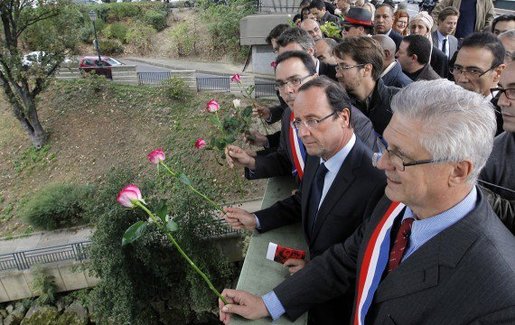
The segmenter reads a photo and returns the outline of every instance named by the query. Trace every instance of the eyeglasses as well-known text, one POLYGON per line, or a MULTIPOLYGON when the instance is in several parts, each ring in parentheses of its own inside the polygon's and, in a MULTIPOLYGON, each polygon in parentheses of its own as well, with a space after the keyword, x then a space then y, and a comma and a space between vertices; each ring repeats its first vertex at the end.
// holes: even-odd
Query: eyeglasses
POLYGON ((507 59, 508 57, 510 61, 515 61, 515 52, 505 51, 505 56, 507 59))
POLYGON ((333 111, 333 112, 326 116, 320 119, 309 119, 304 121, 300 120, 295 120, 291 122, 291 126, 296 130, 298 131, 299 130, 301 126, 305 126, 308 130, 316 129, 320 123, 337 113, 337 111, 333 111))
POLYGON ((515 100, 515 88, 504 88, 499 87, 495 88, 491 88, 490 91, 493 97, 499 96, 504 93, 504 94, 507 98, 511 100, 515 100))
POLYGON ((410 159, 406 157, 403 158, 401 154, 393 150, 387 148, 387 144, 385 140, 379 137, 376 141, 376 147, 378 151, 373 154, 372 159, 372 165, 377 168, 379 160, 384 156, 386 157, 395 168, 396 170, 401 171, 405 171, 405 167, 425 164, 446 162, 446 159, 437 160, 433 159, 419 160, 415 160, 410 162, 406 162, 405 159, 410 159))
POLYGON ((337 64, 335 68, 336 71, 343 71, 358 67, 361 67, 365 65, 366 64, 359 64, 352 66, 344 66, 340 64, 337 64))
POLYGON ((476 68, 469 68, 463 67, 459 65, 454 65, 454 66, 449 69, 449 70, 454 76, 462 74, 466 74, 469 78, 478 79, 482 77, 485 74, 495 68, 496 68, 496 66, 492 66, 492 67, 485 71, 480 70, 482 69, 476 68))
POLYGON ((303 81, 309 77, 313 76, 311 74, 304 77, 291 77, 284 81, 277 80, 275 84, 275 89, 278 90, 283 89, 289 84, 294 87, 296 87, 302 84, 303 81))

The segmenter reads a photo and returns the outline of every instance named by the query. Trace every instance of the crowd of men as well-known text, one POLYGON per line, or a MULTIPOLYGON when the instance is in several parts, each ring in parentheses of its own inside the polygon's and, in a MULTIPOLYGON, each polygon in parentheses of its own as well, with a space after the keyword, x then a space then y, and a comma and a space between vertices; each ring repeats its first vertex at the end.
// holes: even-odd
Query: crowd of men
POLYGON ((309 253, 306 259, 289 259, 285 263, 292 275, 264 296, 259 296, 243 291, 227 289, 223 291, 227 304, 220 301, 220 320, 227 324, 235 314, 251 319, 270 317, 275 320, 283 315, 292 320, 309 311, 309 324, 439 324, 515 324, 515 15, 505 15, 494 18, 492 0, 441 0, 431 15, 423 11, 412 17, 397 13, 388 2, 375 7, 350 0, 339 0, 333 5, 322 0, 303 0, 301 6, 297 26, 279 25, 272 29, 267 39, 277 56, 275 63, 275 81, 279 103, 272 107, 256 107, 255 114, 270 123, 281 121, 281 131, 267 137, 253 130, 250 144, 264 146, 263 150, 252 152, 231 144, 225 149, 229 167, 242 166, 248 179, 290 175, 297 181, 298 189, 292 196, 260 211, 249 212, 237 207, 226 208, 224 217, 232 228, 263 232, 296 222, 301 223, 309 253), (323 32, 326 23, 341 27, 341 35, 329 39, 323 32))

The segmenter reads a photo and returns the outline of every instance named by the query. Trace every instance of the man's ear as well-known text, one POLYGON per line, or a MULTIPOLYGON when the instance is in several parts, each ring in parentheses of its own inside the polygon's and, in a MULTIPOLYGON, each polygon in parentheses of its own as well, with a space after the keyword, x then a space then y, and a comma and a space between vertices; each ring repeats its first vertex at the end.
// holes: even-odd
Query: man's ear
POLYGON ((464 160, 457 163, 454 163, 454 167, 451 171, 450 175, 449 176, 449 186, 453 187, 462 184, 466 182, 470 176, 473 170, 473 165, 471 161, 464 160))
POLYGON ((499 82, 500 78, 500 77, 502 73, 506 67, 506 64, 503 63, 496 67, 493 71, 494 73, 493 82, 497 84, 499 82))
POLYGON ((312 48, 308 48, 307 51, 308 54, 314 57, 316 52, 314 48, 310 47, 312 48))
POLYGON ((349 127, 350 123, 350 109, 346 107, 345 106, 341 112, 338 112, 338 116, 343 120, 343 126, 345 127, 349 127))
POLYGON ((387 49, 384 50, 385 58, 387 58, 391 56, 391 51, 387 49))

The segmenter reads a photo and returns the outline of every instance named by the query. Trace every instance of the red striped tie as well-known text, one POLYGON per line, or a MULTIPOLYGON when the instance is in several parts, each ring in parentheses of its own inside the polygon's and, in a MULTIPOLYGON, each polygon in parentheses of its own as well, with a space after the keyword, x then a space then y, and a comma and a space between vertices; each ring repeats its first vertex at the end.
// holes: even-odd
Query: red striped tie
POLYGON ((414 218, 407 218, 402 221, 400 228, 397 233, 395 241, 390 251, 387 272, 389 273, 395 269, 399 265, 401 261, 405 251, 408 245, 409 237, 411 233, 411 229, 414 218))

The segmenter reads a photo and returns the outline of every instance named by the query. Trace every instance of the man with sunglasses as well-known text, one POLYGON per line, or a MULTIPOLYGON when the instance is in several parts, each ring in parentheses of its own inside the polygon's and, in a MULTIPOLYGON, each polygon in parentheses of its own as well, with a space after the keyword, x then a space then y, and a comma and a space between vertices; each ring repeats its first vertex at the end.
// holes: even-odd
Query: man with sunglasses
MULTIPOLYGON (((346 92, 334 81, 323 76, 309 80, 300 87, 293 105, 294 119, 291 124, 306 147, 308 157, 306 161, 305 174, 299 191, 289 198, 278 202, 270 208, 258 211, 253 214, 238 208, 227 208, 225 218, 231 226, 237 229, 244 228, 248 230, 263 232, 296 222, 302 222, 305 236, 309 249, 310 260, 316 257, 333 245, 349 237, 361 222, 364 216, 369 214, 384 192, 385 179, 383 173, 372 166, 372 151, 364 145, 354 133, 351 121, 352 109, 346 92)), ((311 308, 309 314, 310 322, 314 324, 337 325, 349 322, 352 309, 353 291, 348 294, 311 308)), ((284 262, 290 269, 290 273, 294 273, 304 267, 304 260, 292 259, 284 262)))
POLYGON ((385 172, 387 177, 386 196, 378 204, 370 216, 347 240, 332 247, 262 297, 243 291, 225 289, 222 294, 229 300, 227 305, 220 302, 220 320, 227 324, 233 312, 251 320, 271 316, 274 320, 284 314, 289 320, 295 320, 314 304, 318 304, 356 288, 352 324, 511 324, 515 318, 515 238, 500 221, 476 185, 476 180, 492 149, 495 129, 495 116, 484 97, 466 90, 446 80, 416 81, 401 90, 392 100, 393 117, 384 133, 384 148, 376 154, 375 165, 385 172))
POLYGON ((496 111, 497 125, 497 130, 496 135, 502 132, 502 116, 497 105, 497 93, 492 96, 490 89, 496 87, 502 72, 505 67, 504 60, 505 50, 500 40, 493 34, 487 32, 483 33, 474 33, 464 39, 461 47, 458 52, 454 64, 450 69, 456 83, 466 89, 480 94, 492 102, 496 111))
POLYGON ((489 195, 489 200, 494 210, 508 228, 515 234, 515 62, 511 62, 503 72, 501 76, 498 88, 492 89, 492 92, 498 92, 498 104, 501 110, 503 117, 503 126, 504 132, 496 137, 492 153, 486 165, 481 174, 480 179, 483 181, 482 186, 486 188, 486 191, 489 195))

